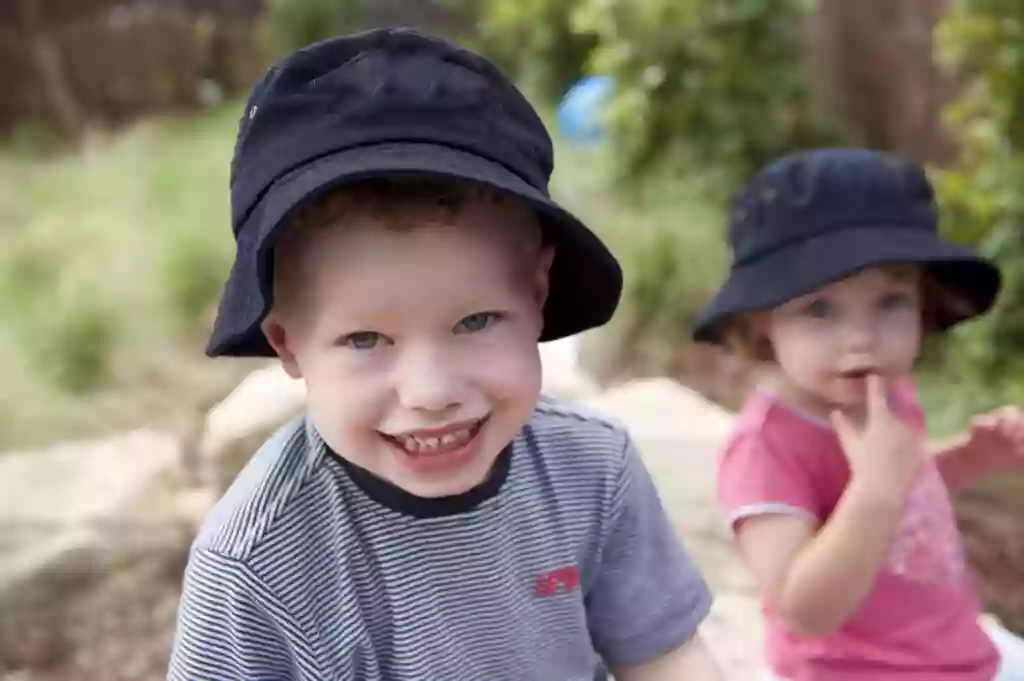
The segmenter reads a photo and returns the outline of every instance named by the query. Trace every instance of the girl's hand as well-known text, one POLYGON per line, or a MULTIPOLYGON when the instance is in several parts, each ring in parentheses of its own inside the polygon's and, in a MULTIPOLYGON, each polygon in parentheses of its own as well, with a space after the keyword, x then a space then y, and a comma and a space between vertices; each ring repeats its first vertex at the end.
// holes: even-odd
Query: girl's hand
POLYGON ((974 464, 980 472, 989 474, 1013 471, 1024 467, 1024 413, 1016 406, 1006 406, 974 418, 968 430, 966 442, 962 446, 963 450, 960 455, 968 459, 964 464, 974 464))
POLYGON ((874 373, 867 377, 866 411, 863 425, 856 424, 844 414, 837 411, 832 414, 832 422, 851 467, 852 482, 888 500, 903 499, 916 478, 920 468, 928 455, 923 436, 896 415, 890 407, 883 379, 874 373))

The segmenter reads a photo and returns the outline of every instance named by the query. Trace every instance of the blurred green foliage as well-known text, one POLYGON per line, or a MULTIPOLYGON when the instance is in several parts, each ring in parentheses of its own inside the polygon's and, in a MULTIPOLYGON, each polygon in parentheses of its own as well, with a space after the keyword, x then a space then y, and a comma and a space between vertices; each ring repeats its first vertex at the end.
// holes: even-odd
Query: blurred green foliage
POLYGON ((579 29, 573 22, 573 15, 580 4, 579 0, 521 0, 517 2, 490 2, 480 3, 473 0, 460 0, 467 9, 476 8, 477 20, 475 35, 469 39, 471 45, 493 60, 507 72, 514 75, 527 91, 534 93, 549 102, 556 102, 575 81, 584 75, 590 55, 598 43, 598 36, 593 32, 579 29))
POLYGON ((260 30, 267 46, 274 52, 283 54, 326 38, 373 27, 404 25, 443 35, 459 42, 471 44, 485 52, 486 43, 475 39, 483 30, 483 23, 478 21, 483 8, 500 4, 473 0, 268 0, 260 24, 260 30))
POLYGON ((480 12, 473 44, 525 84, 527 90, 553 104, 582 74, 599 73, 613 77, 616 91, 605 112, 616 157, 616 182, 628 189, 656 174, 705 175, 724 197, 767 159, 796 148, 835 142, 843 138, 840 125, 812 103, 801 59, 803 21, 814 4, 808 0, 725 0, 715 3, 684 0, 530 0, 517 3, 476 3, 460 0, 480 12))
POLYGON ((1004 288, 994 312, 958 332, 946 356, 958 372, 986 386, 987 393, 1019 404, 1024 402, 1024 5, 1016 0, 955 0, 937 30, 937 55, 941 63, 964 80, 959 98, 946 109, 948 124, 956 131, 960 144, 958 159, 952 167, 935 171, 945 230, 956 240, 972 244, 999 263, 1004 276, 1004 288))
MULTIPOLYGON (((239 103, 232 103, 195 118, 144 123, 116 136, 95 135, 79 154, 29 154, 23 147, 0 149, 0 200, 0 371, 7 379, 7 389, 0 399, 0 450, 100 428, 102 418, 117 419, 148 407, 140 401, 128 406, 112 396, 148 387, 169 363, 172 374, 183 375, 186 363, 202 358, 196 340, 201 340, 232 258, 233 243, 228 222, 227 174, 239 103), (188 344, 187 358, 180 349, 188 344)), ((154 385, 153 392, 169 392, 154 385)))
POLYGON ((653 168, 679 175, 692 174, 695 170, 719 180, 721 196, 727 196, 756 169, 775 156, 799 148, 838 141, 840 128, 812 105, 801 58, 801 29, 811 4, 805 0, 726 0, 710 3, 693 0, 582 0, 574 17, 575 28, 596 33, 601 39, 591 58, 592 70, 614 77, 617 92, 607 114, 622 167, 621 177, 645 178, 653 168))
POLYGON ((330 36, 347 32, 358 28, 361 24, 367 0, 271 0, 267 5, 262 22, 263 31, 272 48, 281 52, 290 51, 330 36))

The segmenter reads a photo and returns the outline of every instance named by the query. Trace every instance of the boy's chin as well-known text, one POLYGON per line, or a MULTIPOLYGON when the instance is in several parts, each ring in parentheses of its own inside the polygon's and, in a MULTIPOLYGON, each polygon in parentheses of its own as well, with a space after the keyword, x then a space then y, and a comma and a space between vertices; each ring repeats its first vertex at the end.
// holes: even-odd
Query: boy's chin
POLYGON ((471 462, 467 462, 467 467, 427 475, 417 474, 407 469, 403 470, 392 479, 392 483, 406 492, 421 498, 439 498, 455 496, 471 491, 486 481, 490 476, 500 452, 496 452, 493 456, 480 457, 471 462))
POLYGON ((435 499, 456 496, 470 491, 481 484, 487 478, 486 474, 469 480, 447 481, 438 483, 414 481, 394 481, 396 485, 404 491, 416 497, 427 499, 435 499))

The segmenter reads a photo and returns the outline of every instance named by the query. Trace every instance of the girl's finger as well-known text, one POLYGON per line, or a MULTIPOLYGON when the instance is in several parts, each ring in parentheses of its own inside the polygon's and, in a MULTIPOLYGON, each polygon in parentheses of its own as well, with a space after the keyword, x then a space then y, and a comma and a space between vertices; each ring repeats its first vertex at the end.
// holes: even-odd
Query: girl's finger
POLYGON ((830 415, 830 419, 835 430, 838 438, 845 450, 850 442, 851 443, 856 436, 856 431, 855 427, 848 417, 839 410, 835 410, 830 415))
POLYGON ((890 415, 890 408, 888 403, 886 387, 883 378, 876 373, 872 373, 867 376, 866 390, 867 410, 867 418, 869 423, 875 421, 886 418, 890 415))

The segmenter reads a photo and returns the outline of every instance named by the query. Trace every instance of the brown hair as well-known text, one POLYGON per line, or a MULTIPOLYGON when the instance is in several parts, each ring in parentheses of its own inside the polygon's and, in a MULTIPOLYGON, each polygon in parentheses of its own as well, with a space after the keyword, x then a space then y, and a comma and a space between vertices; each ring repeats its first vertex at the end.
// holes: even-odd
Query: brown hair
POLYGON ((723 341, 726 348, 730 351, 746 361, 760 364, 773 362, 775 358, 774 350, 768 337, 759 333, 756 328, 757 315, 765 313, 749 312, 736 314, 723 322, 723 341))
POLYGON ((521 202, 479 185, 456 180, 407 178, 395 179, 371 178, 330 190, 303 205, 290 219, 274 247, 274 276, 275 300, 284 292, 285 282, 294 268, 291 264, 314 242, 317 232, 342 226, 355 214, 370 217, 378 225, 387 230, 407 230, 426 225, 452 224, 470 203, 483 202, 517 214, 525 224, 537 225, 536 236, 524 239, 524 250, 535 250, 540 247, 541 236, 538 221, 534 212, 521 202))
POLYGON ((518 206, 518 203, 484 187, 454 180, 424 179, 395 179, 371 178, 331 190, 304 205, 291 219, 286 234, 333 225, 343 220, 346 215, 354 211, 370 215, 388 229, 401 229, 426 222, 433 223, 451 220, 469 203, 477 200, 518 206), (415 214, 415 220, 409 218, 411 214, 415 214))

